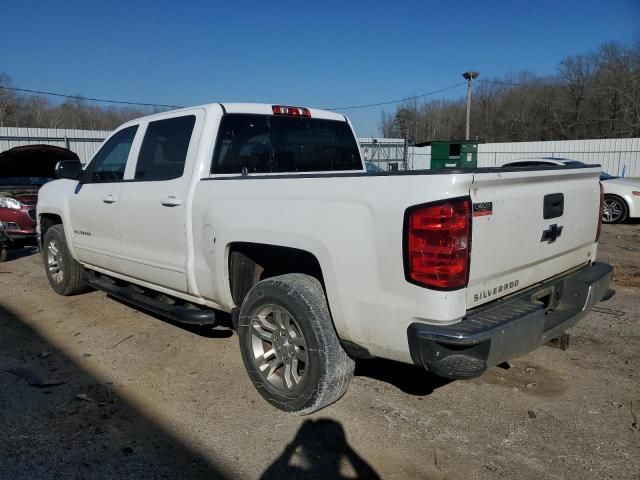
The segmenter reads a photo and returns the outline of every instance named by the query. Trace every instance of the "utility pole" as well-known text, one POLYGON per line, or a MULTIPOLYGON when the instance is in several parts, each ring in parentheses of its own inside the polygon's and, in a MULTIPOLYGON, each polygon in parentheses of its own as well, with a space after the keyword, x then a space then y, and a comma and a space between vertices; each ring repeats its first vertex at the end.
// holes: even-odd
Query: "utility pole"
POLYGON ((409 141, 408 134, 409 133, 405 134, 403 149, 403 170, 408 170, 408 151, 409 141))
POLYGON ((467 81, 467 98, 466 121, 466 134, 465 139, 468 140, 470 139, 470 115, 471 103, 472 85, 472 81, 479 76, 479 73, 475 71, 467 71, 462 75, 467 81))

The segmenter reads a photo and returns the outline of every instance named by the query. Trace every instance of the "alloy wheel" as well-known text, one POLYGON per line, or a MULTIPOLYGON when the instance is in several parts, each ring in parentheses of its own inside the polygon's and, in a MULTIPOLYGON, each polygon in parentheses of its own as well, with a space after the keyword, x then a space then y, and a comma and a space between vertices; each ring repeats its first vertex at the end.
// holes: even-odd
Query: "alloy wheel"
POLYGON ((304 382, 308 369, 308 353, 304 336, 300 327, 291 314, 279 305, 269 304, 264 306, 252 317, 250 326, 253 362, 264 379, 274 388, 283 393, 289 393, 297 391, 304 382))
POLYGON ((606 223, 614 223, 620 220, 624 213, 624 207, 618 199, 614 198, 607 198, 604 200, 603 217, 603 221, 606 223))
POLYGON ((47 250, 47 267, 52 279, 57 283, 61 283, 64 278, 64 272, 62 266, 62 260, 60 252, 56 240, 51 240, 48 245, 47 250))

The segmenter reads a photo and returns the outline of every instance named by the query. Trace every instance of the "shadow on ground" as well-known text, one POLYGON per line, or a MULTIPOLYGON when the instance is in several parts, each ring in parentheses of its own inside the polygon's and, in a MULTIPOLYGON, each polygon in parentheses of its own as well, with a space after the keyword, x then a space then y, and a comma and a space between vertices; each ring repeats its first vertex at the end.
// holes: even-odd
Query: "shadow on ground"
POLYGON ((153 318, 194 334, 207 338, 228 338, 234 336, 234 330, 230 314, 216 310, 216 324, 212 326, 210 325, 191 325, 174 321, 166 317, 144 309, 138 306, 107 294, 104 294, 111 300, 119 303, 153 318))
MULTIPOLYGON (((87 478, 98 479, 183 478, 211 480, 233 478, 233 474, 210 462, 194 449, 160 425, 163 419, 153 419, 118 395, 114 386, 95 377, 83 369, 55 345, 51 343, 28 325, 15 313, 0 304, 0 477, 15 480, 38 478, 87 478)), ((379 475, 349 446, 342 424, 332 420, 304 420, 295 436, 274 462, 265 469, 261 479, 377 479, 379 475)), ((210 338, 211 333, 197 333, 210 338)))
POLYGON ((436 376, 417 366, 383 359, 373 359, 371 360, 357 360, 356 366, 355 375, 374 379, 391 384, 405 393, 416 396, 423 396, 431 394, 437 389, 448 384, 452 381, 441 377, 436 376))
POLYGON ((217 466, 209 464, 192 449, 162 428, 153 420, 118 396, 111 387, 84 371, 63 353, 23 322, 16 314, 0 305, 0 433, 0 477, 13 479, 52 478, 195 478, 220 479, 228 477, 217 466))
MULTIPOLYGON (((452 381, 436 376, 417 366, 383 359, 374 359, 370 360, 358 359, 356 365, 355 375, 374 379, 391 384, 405 393, 417 396, 424 396, 430 394, 436 389, 448 384, 452 381)), ((216 311, 216 323, 215 327, 207 326, 188 325, 173 321, 167 318, 142 309, 125 301, 108 295, 110 299, 139 311, 160 321, 168 323, 197 335, 207 338, 228 338, 234 335, 234 330, 231 317, 227 312, 216 311)))
MULTIPOLYGON (((357 359, 355 375, 370 378, 391 384, 405 393, 417 396, 424 396, 430 394, 436 389, 448 384, 452 381, 436 376, 417 366, 383 359, 373 359, 369 360, 357 359)), ((167 318, 142 309, 123 300, 107 295, 112 300, 139 311, 160 321, 168 323, 197 335, 207 338, 228 338, 234 335, 234 330, 230 314, 220 311, 216 311, 216 326, 206 326, 188 325, 173 321, 167 318)))
POLYGON ((10 262, 21 258, 26 257, 39 253, 39 249, 34 246, 28 246, 23 248, 9 248, 7 252, 7 258, 4 262, 10 262))
POLYGON ((286 447, 282 453, 263 473, 260 480, 299 479, 319 480, 358 479, 376 479, 380 478, 373 468, 348 445, 344 430, 341 424, 331 419, 320 419, 318 420, 306 420, 302 425, 294 438, 286 447))

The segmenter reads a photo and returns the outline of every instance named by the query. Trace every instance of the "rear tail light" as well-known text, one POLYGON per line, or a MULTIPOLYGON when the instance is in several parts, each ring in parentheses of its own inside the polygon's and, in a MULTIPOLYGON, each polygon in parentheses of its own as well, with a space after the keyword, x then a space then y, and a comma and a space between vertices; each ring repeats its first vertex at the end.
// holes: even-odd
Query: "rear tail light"
POLYGON ((598 242, 601 233, 602 227, 602 223, 604 212, 604 191, 602 183, 600 181, 599 185, 600 193, 600 197, 598 217, 598 223, 596 235, 595 242, 598 242))
POLYGON ((471 232, 471 203, 469 197, 463 197, 416 207, 409 209, 405 215, 404 239, 405 245, 404 257, 406 278, 409 282, 436 289, 451 290, 465 287, 468 281, 471 232))
POLYGON ((311 117, 309 109, 301 107, 287 106, 277 105, 273 105, 272 110, 274 115, 283 115, 301 117, 311 117))

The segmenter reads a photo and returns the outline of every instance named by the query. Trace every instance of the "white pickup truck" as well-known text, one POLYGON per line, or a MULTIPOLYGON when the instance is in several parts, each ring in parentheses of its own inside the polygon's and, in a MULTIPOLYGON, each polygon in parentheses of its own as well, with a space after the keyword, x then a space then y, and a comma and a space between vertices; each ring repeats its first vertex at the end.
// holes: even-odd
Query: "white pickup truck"
POLYGON ((107 139, 83 171, 77 162, 59 162, 56 180, 40 189, 37 216, 45 269, 53 290, 63 295, 77 294, 89 286, 182 323, 214 324, 221 311, 230 313, 239 334, 240 350, 250 379, 264 398, 280 409, 304 414, 318 410, 342 397, 354 372, 354 358, 378 357, 416 364, 448 379, 478 376, 489 368, 559 337, 608 294, 612 267, 595 261, 602 206, 598 166, 391 172, 366 173, 352 127, 344 115, 315 109, 265 104, 212 104, 153 115, 123 124, 107 139))

